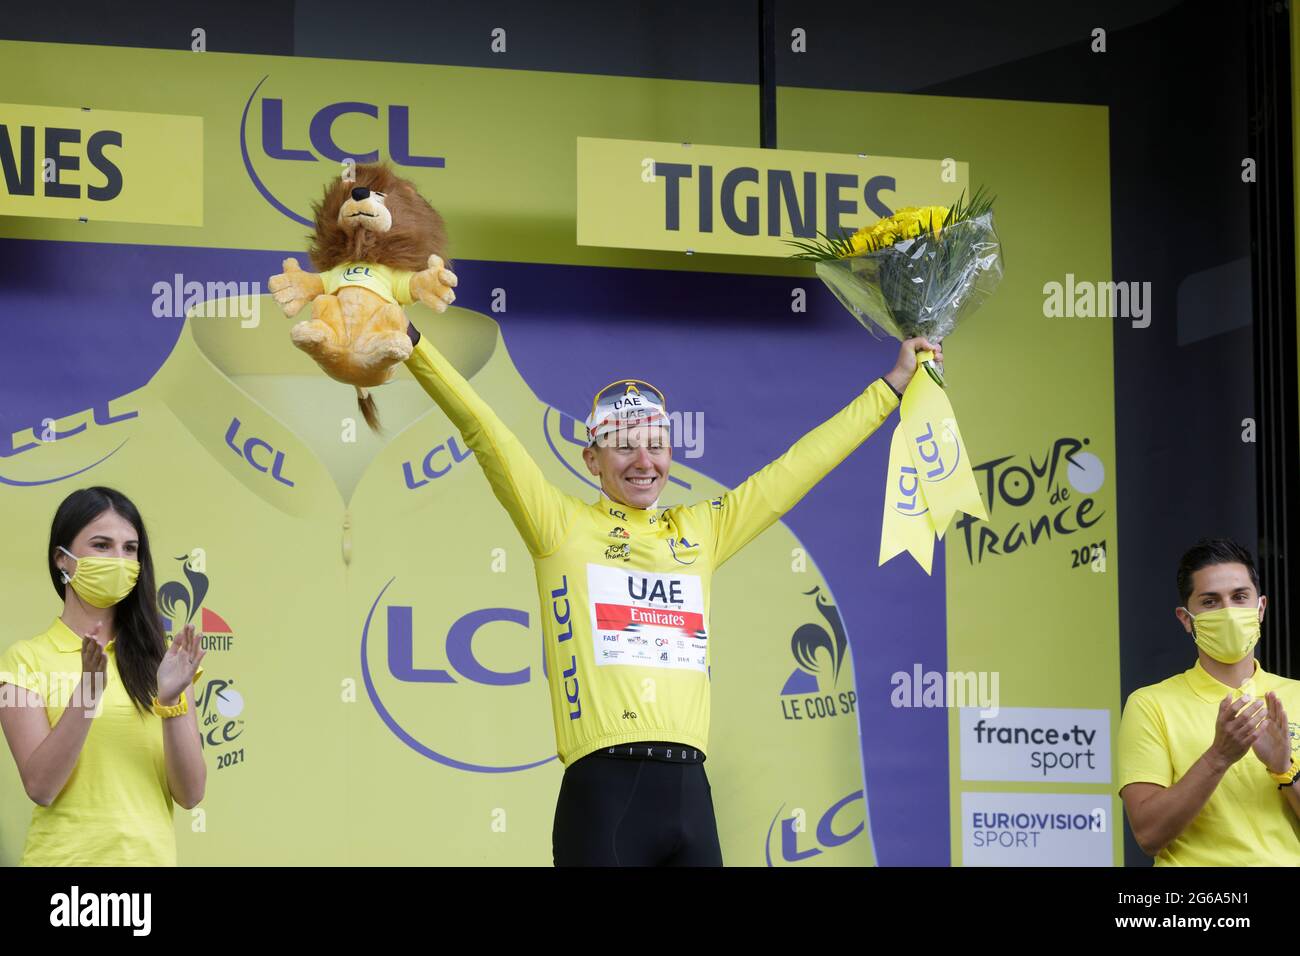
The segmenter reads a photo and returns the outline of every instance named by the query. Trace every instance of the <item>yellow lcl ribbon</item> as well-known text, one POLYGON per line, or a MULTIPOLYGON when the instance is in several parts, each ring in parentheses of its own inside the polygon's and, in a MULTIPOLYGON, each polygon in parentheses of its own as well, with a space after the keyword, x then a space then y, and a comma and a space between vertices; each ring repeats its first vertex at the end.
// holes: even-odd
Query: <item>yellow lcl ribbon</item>
POLYGON ((879 565, 907 550, 927 573, 931 572, 935 537, 942 538, 955 512, 961 511, 986 520, 987 514, 979 494, 970 460, 946 393, 920 365, 933 358, 933 352, 917 352, 918 367, 902 396, 899 421, 891 440, 883 516, 879 565))

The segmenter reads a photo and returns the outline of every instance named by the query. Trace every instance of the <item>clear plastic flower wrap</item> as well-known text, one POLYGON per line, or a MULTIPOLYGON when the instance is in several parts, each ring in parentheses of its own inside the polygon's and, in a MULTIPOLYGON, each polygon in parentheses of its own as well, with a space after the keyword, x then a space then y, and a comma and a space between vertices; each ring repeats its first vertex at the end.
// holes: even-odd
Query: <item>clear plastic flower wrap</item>
POLYGON ((983 303, 998 285, 1003 275, 1002 253, 990 210, 979 216, 949 225, 935 235, 923 230, 919 236, 897 240, 891 245, 845 258, 817 260, 815 270, 840 301, 873 335, 881 332, 900 340, 922 335, 932 340, 944 338, 983 303))

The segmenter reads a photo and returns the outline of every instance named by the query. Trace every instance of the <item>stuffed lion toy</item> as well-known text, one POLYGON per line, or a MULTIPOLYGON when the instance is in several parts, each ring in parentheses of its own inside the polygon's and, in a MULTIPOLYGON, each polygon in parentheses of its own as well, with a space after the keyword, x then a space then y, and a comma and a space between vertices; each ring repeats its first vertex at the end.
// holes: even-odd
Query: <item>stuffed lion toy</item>
POLYGON ((292 342, 312 357, 332 379, 356 387, 359 409, 372 432, 381 432, 377 409, 368 389, 393 380, 397 365, 410 357, 412 347, 406 332, 407 322, 402 306, 418 301, 441 313, 454 301, 455 275, 445 267, 446 230, 442 218, 409 181, 396 175, 385 163, 356 165, 354 180, 335 179, 326 186, 322 200, 314 206, 315 231, 309 255, 316 273, 302 271, 294 258, 283 260, 283 273, 272 277, 267 285, 286 316, 292 318, 310 301, 312 317, 291 327, 292 342))

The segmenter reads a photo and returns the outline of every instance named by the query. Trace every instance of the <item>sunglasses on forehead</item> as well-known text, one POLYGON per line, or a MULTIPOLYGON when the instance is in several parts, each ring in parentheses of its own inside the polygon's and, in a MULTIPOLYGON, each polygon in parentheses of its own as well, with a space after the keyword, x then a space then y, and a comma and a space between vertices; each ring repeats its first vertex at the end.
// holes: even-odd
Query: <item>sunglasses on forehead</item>
POLYGON ((592 415, 602 405, 607 405, 633 394, 641 395, 662 407, 666 407, 666 402, 662 392, 648 383, 641 380, 631 379, 620 379, 599 391, 593 400, 592 407, 592 415))

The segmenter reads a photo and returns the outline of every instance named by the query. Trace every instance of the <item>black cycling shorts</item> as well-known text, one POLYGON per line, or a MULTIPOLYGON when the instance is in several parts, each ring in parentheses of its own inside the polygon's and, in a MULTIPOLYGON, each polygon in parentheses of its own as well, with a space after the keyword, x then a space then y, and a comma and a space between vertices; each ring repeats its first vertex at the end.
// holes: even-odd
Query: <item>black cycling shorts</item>
POLYGON ((632 759, 613 757, 597 752, 579 759, 565 769, 556 810, 553 832, 553 857, 555 866, 722 866, 722 860, 710 788, 702 762, 674 763, 659 759, 632 759))

